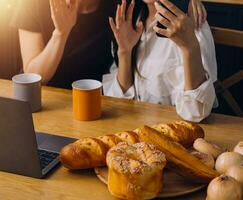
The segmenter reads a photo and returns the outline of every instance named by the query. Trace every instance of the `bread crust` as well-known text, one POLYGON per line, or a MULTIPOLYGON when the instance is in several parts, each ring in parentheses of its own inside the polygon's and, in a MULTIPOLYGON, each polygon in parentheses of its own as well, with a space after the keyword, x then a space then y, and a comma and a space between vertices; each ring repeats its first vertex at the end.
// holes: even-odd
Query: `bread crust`
POLYGON ((131 131, 122 131, 124 132, 119 132, 114 135, 118 137, 120 137, 118 138, 124 142, 126 142, 130 144, 134 144, 139 142, 139 140, 138 136, 135 132, 131 131))
POLYGON ((161 191, 163 187, 163 170, 166 164, 165 155, 160 151, 153 145, 145 143, 139 143, 131 145, 127 143, 121 143, 109 150, 107 155, 108 175, 108 188, 111 194, 116 197, 123 199, 150 199, 156 197, 161 191))
POLYGON ((190 180, 194 182, 205 183, 207 183, 219 175, 217 172, 203 163, 198 159, 192 155, 181 145, 169 137, 159 133, 159 132, 152 128, 147 126, 144 127, 139 130, 139 136, 140 140, 148 143, 156 145, 166 156, 166 158, 169 162, 168 163, 168 167, 177 173, 190 180))
MULTIPOLYGON (((102 166, 106 165, 106 154, 108 150, 116 145, 121 142, 126 142, 130 144, 134 144, 140 141, 137 132, 141 130, 139 128, 135 131, 125 131, 98 137, 96 138, 83 138, 72 144, 70 144, 63 148, 60 153, 60 159, 64 166, 70 169, 84 169, 102 166), (86 147, 89 140, 91 140, 91 144, 90 148, 86 147), (99 153, 96 152, 96 148, 97 150, 99 153)), ((191 146, 195 139, 199 137, 204 137, 204 133, 202 128, 196 124, 191 123, 183 121, 178 122, 167 124, 159 124, 152 127, 158 130, 162 138, 165 135, 187 147, 191 146)))
POLYGON ((124 131, 116 134, 112 134, 99 137, 95 138, 86 137, 88 138, 83 138, 75 142, 64 147, 60 152, 60 160, 66 168, 73 170, 78 169, 85 169, 98 167, 106 165, 106 155, 109 149, 121 142, 126 142, 132 144, 139 142, 137 134, 131 131, 124 131))
POLYGON ((82 139, 77 141, 66 146, 61 150, 60 155, 60 159, 63 164, 66 168, 74 170, 77 169, 84 169, 107 165, 106 164, 106 155, 109 149, 107 147, 103 142, 95 138, 84 138, 82 139))
POLYGON ((110 135, 99 136, 97 139, 101 140, 107 147, 109 149, 113 147, 119 143, 123 141, 120 139, 120 138, 113 134, 108 134, 110 135))
POLYGON ((159 124, 151 126, 153 128, 160 132, 160 134, 170 137, 172 139, 187 148, 192 146, 194 142, 197 138, 204 138, 205 134, 204 135, 204 131, 198 124, 190 122, 184 121, 177 121, 177 122, 165 124, 159 124))

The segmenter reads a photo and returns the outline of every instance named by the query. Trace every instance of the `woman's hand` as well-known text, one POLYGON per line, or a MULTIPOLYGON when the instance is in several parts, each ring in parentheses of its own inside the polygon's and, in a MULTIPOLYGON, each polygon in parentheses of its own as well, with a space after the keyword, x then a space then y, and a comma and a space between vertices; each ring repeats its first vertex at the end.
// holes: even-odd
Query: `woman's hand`
POLYGON ((155 5, 157 12, 155 16, 158 22, 165 26, 166 28, 167 29, 160 28, 156 26, 155 25, 154 30, 158 33, 167 37, 173 41, 183 50, 189 50, 199 45, 194 31, 194 27, 193 20, 189 17, 182 11, 169 1, 167 0, 160 0, 160 1, 165 7, 165 8, 159 4, 160 3, 155 2, 155 5))
POLYGON ((207 18, 207 12, 204 6, 200 0, 190 0, 190 1, 188 9, 188 15, 193 19, 196 30, 197 29, 201 28, 201 27, 206 20, 207 18))
POLYGON ((131 52, 134 47, 137 43, 141 35, 143 30, 143 26, 142 22, 139 22, 136 27, 136 29, 133 28, 132 19, 133 12, 134 6, 135 5, 134 0, 132 0, 132 1, 128 8, 127 13, 126 10, 126 0, 122 0, 122 4, 117 6, 116 17, 116 24, 113 19, 114 18, 109 17, 109 19, 110 25, 115 37, 118 44, 118 51, 123 52, 131 52))
POLYGON ((69 0, 69 2, 67 5, 66 0, 50 0, 51 14, 52 19, 55 27, 55 32, 59 34, 61 34, 68 35, 76 23, 77 18, 78 0, 69 0))
POLYGON ((197 88, 201 84, 205 81, 205 73, 202 62, 200 46, 195 34, 194 23, 193 25, 193 20, 184 13, 168 0, 159 0, 166 8, 160 5, 156 1, 155 6, 158 12, 155 17, 158 21, 168 29, 162 29, 154 26, 154 30, 158 33, 167 37, 176 43, 181 50, 183 59, 184 73, 185 84, 184 87, 185 90, 192 90, 197 88))

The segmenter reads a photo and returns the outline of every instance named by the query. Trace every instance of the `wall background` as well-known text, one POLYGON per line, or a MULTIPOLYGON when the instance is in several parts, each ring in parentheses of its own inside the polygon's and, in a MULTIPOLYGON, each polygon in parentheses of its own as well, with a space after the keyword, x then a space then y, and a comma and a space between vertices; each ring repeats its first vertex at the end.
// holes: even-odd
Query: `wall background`
POLYGON ((9 27, 9 22, 10 24, 11 17, 14 12, 15 5, 16 5, 18 0, 0 0, 0 78, 10 79, 13 75, 19 73, 22 67, 20 55, 19 45, 18 38, 18 33, 16 29, 9 27))

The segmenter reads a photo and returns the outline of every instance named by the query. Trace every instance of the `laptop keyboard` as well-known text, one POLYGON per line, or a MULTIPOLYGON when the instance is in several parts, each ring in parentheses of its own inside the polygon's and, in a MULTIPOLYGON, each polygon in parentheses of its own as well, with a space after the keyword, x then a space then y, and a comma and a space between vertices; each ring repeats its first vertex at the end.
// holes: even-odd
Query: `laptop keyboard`
POLYGON ((51 162, 59 156, 59 154, 57 153, 55 153, 39 149, 38 150, 39 157, 40 159, 41 169, 43 169, 48 166, 51 162))

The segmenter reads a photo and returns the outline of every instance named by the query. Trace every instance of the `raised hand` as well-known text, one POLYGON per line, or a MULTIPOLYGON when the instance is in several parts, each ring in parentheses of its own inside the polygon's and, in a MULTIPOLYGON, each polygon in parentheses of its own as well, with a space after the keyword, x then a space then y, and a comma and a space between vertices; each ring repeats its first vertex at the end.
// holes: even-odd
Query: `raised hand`
POLYGON ((52 19, 55 27, 55 31, 61 34, 69 34, 73 27, 76 23, 77 18, 78 0, 69 0, 68 4, 67 2, 66 4, 66 0, 50 0, 51 14, 52 19))
POLYGON ((204 6, 200 0, 190 0, 190 1, 188 9, 188 15, 193 19, 196 30, 197 29, 201 28, 201 27, 206 20, 207 18, 207 12, 204 6))
POLYGON ((184 70, 184 78, 185 82, 184 86, 185 90, 192 90, 198 88, 198 86, 202 84, 206 79, 202 61, 200 45, 195 34, 195 30, 193 20, 168 0, 159 0, 165 7, 165 8, 156 2, 155 5, 157 12, 156 16, 155 16, 158 21, 166 27, 166 29, 162 29, 154 26, 154 30, 158 33, 167 37, 177 44, 181 51, 182 55, 184 70))
POLYGON ((155 2, 155 6, 157 11, 155 17, 160 23, 166 27, 166 29, 162 29, 157 27, 158 26, 154 27, 154 30, 158 33, 167 37, 174 41, 180 48, 187 49, 192 47, 192 45, 197 45, 198 43, 194 30, 194 27, 193 20, 182 11, 174 5, 174 4, 167 0, 160 0, 160 1, 165 7, 161 6, 159 3, 155 2))
POLYGON ((114 22, 113 18, 109 17, 109 19, 110 25, 115 37, 118 44, 118 49, 119 51, 123 51, 130 52, 138 42, 143 30, 143 26, 142 22, 138 22, 135 29, 134 28, 132 22, 132 17, 135 3, 134 0, 132 0, 132 1, 129 6, 127 12, 126 11, 126 0, 122 0, 122 4, 117 6, 116 17, 116 22, 114 22))

